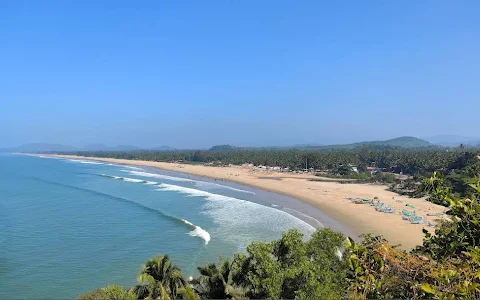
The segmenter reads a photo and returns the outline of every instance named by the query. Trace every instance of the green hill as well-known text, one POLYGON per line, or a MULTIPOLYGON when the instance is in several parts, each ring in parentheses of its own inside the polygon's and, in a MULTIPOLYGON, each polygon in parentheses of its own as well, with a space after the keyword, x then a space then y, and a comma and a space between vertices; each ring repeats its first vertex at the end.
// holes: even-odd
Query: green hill
POLYGON ((334 149, 353 149, 366 146, 376 148, 382 148, 389 149, 393 148, 414 149, 425 148, 438 147, 424 140, 415 137, 405 136, 383 141, 367 141, 349 144, 335 145, 322 146, 316 147, 305 147, 311 149, 327 150, 334 149))
POLYGON ((351 145, 356 146, 368 145, 387 146, 405 148, 422 148, 434 146, 432 144, 424 140, 418 138, 406 136, 383 141, 370 141, 358 143, 351 144, 351 145))
POLYGON ((231 151, 238 150, 238 148, 234 146, 230 145, 217 145, 210 148, 209 151, 213 152, 226 151, 231 151))

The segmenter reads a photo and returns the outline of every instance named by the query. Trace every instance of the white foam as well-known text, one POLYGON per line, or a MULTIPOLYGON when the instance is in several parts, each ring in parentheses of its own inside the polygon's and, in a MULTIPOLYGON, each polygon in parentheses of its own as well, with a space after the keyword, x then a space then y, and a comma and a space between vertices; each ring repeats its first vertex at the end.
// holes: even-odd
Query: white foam
POLYGON ((159 183, 158 182, 150 181, 146 181, 145 184, 148 185, 158 185, 159 183))
POLYGON ((143 170, 143 169, 138 167, 132 166, 127 166, 125 167, 130 169, 137 170, 143 170))
POLYGON ((195 189, 169 184, 161 183, 157 190, 162 192, 169 191, 177 192, 188 195, 186 197, 203 197, 206 201, 203 205, 201 213, 210 216, 218 226, 211 229, 210 233, 222 240, 237 246, 239 251, 244 251, 247 246, 254 240, 272 240, 280 237, 283 232, 289 229, 294 228, 298 229, 308 237, 315 231, 314 227, 300 219, 284 211, 244 200, 212 193, 195 189))
POLYGON ((122 178, 124 181, 138 183, 142 183, 146 181, 138 179, 137 179, 125 177, 122 178))
POLYGON ((158 184, 155 182, 149 182, 144 180, 132 178, 116 176, 114 176, 106 174, 102 174, 100 175, 109 178, 111 178, 117 180, 121 180, 129 182, 139 183, 152 184, 158 184))
POLYGON ((182 219, 183 222, 195 228, 193 231, 189 232, 189 235, 192 236, 196 236, 202 238, 205 242, 207 245, 211 238, 209 233, 200 227, 195 225, 190 222, 186 220, 182 219))
POLYGON ((99 165, 103 165, 103 163, 90 161, 82 161, 79 163, 86 164, 90 164, 99 165))
MULTIPOLYGON (((40 158, 52 159, 63 160, 64 160, 64 158, 51 156, 37 155, 32 155, 40 158)), ((20 153, 19 155, 21 155, 20 153)))
POLYGON ((199 181, 196 181, 195 185, 201 187, 207 187, 212 186, 231 190, 255 195, 255 192, 244 190, 223 185, 215 183, 199 181))
POLYGON ((103 165, 103 163, 99 162, 91 161, 81 160, 73 159, 69 159, 67 160, 73 162, 77 163, 86 164, 103 165))
POLYGON ((164 179, 173 181, 184 182, 193 182, 193 180, 185 178, 177 177, 170 176, 152 173, 145 172, 139 171, 121 170, 124 172, 126 172, 132 175, 155 178, 164 179))
MULTIPOLYGON (((157 190, 164 191, 173 191, 183 193, 193 197, 209 197, 217 194, 214 194, 204 191, 196 189, 189 188, 176 185, 166 184, 167 183, 163 183, 159 184, 160 188, 157 190)), ((221 196, 224 197, 229 198, 226 196, 221 196)), ((217 195, 220 196, 222 195, 217 195)))
MULTIPOLYGON (((184 182, 195 182, 195 185, 201 187, 208 187, 210 186, 222 188, 245 193, 254 194, 256 193, 249 191, 231 187, 215 183, 199 181, 194 180, 186 178, 169 176, 167 175, 158 174, 146 172, 134 171, 126 170, 122 170, 123 172, 127 172, 130 174, 138 176, 149 177, 169 180, 173 181, 184 182)), ((134 167, 128 167, 131 168, 136 168, 134 167)))

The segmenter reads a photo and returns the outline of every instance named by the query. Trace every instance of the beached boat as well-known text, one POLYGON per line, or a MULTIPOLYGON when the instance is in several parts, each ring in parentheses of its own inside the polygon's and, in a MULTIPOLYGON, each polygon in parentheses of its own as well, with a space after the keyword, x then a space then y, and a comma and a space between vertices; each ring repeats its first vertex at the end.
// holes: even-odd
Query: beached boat
POLYGON ((395 211, 396 210, 391 207, 389 205, 388 207, 384 208, 382 212, 387 213, 394 213, 395 211))
POLYGON ((427 213, 427 216, 440 216, 444 214, 444 212, 436 212, 432 213, 427 213))
POLYGON ((402 210, 401 215, 402 215, 402 219, 405 220, 410 220, 411 217, 415 216, 415 212, 404 210, 402 210))
POLYGON ((420 216, 413 216, 410 218, 410 222, 413 224, 423 224, 425 222, 424 217, 420 216))
POLYGON ((367 198, 364 198, 360 199, 355 199, 353 202, 356 204, 366 204, 371 202, 371 200, 367 198))

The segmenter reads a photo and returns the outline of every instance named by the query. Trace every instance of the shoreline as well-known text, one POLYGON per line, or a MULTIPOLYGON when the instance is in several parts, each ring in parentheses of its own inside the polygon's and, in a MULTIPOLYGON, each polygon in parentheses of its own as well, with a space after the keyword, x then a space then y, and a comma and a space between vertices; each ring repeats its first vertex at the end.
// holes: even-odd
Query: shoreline
POLYGON ((309 204, 320 210, 330 217, 345 225, 357 235, 372 233, 384 236, 392 245, 401 244, 401 248, 408 250, 422 243, 423 238, 422 227, 433 233, 434 228, 423 224, 412 224, 402 219, 398 212, 405 208, 406 203, 414 204, 417 215, 424 216, 427 222, 432 222, 439 217, 431 216, 426 216, 426 212, 444 212, 446 208, 427 201, 423 198, 413 199, 386 190, 386 186, 380 185, 351 183, 343 184, 337 182, 319 181, 309 181, 318 177, 303 174, 299 175, 262 171, 234 166, 230 167, 219 167, 148 161, 66 155, 40 155, 45 156, 74 159, 82 159, 127 165, 150 167, 159 169, 232 182, 258 189, 288 196, 309 204), (373 198, 378 197, 380 201, 395 208, 395 213, 389 214, 376 211, 372 206, 364 204, 354 204, 345 197, 373 198))

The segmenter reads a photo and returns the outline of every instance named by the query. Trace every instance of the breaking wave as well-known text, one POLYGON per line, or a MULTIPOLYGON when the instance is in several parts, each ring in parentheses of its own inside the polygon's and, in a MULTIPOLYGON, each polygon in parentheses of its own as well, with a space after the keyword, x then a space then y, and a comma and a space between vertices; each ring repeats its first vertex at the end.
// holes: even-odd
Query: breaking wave
POLYGON ((165 175, 152 173, 140 171, 123 170, 121 171, 126 172, 132 175, 155 178, 164 179, 173 181, 184 182, 192 182, 195 180, 188 179, 186 178, 176 177, 165 175))
POLYGON ((92 161, 82 160, 72 159, 68 159, 68 161, 77 163, 86 164, 101 165, 105 164, 104 163, 92 161))
POLYGON ((249 191, 228 186, 210 182, 199 181, 186 178, 170 176, 161 174, 157 174, 153 173, 137 171, 125 170, 121 171, 126 172, 132 175, 155 178, 164 179, 173 181, 184 182, 194 182, 196 186, 203 187, 217 187, 225 189, 227 189, 239 192, 251 194, 255 194, 255 192, 249 191))
POLYGON ((114 176, 106 174, 100 174, 100 176, 117 180, 122 180, 128 182, 139 183, 143 183, 147 185, 157 185, 161 183, 150 181, 144 180, 132 178, 116 176, 114 176))
POLYGON ((135 170, 144 170, 142 168, 133 166, 124 166, 127 168, 135 170))
POLYGON ((196 181, 195 184, 196 186, 201 187, 206 187, 208 188, 210 186, 218 187, 223 189, 227 189, 239 192, 251 194, 255 195, 255 192, 245 190, 232 187, 215 183, 199 181, 196 181))
MULTIPOLYGON (((275 205, 267 206, 241 199, 222 195, 194 188, 146 180, 102 174, 100 176, 118 180, 154 186, 156 191, 163 192, 175 192, 183 194, 187 197, 200 197, 206 200, 202 205, 202 209, 200 213, 211 217, 214 222, 220 226, 212 228, 211 233, 220 239, 229 243, 234 244, 238 247, 238 251, 245 249, 251 241, 253 236, 257 239, 262 239, 267 240, 280 235, 285 231, 292 228, 297 228, 308 237, 315 231, 315 227, 323 227, 323 225, 317 220, 300 212, 292 210, 292 213, 288 213, 284 208, 275 205), (256 228, 263 228, 268 229, 258 237, 258 232, 252 235, 256 228), (305 222, 305 217, 315 222, 305 222)), ((188 225, 191 231, 188 233, 190 236, 202 238, 207 245, 210 240, 210 233, 184 219, 178 219, 183 225, 188 225)), ((200 182, 192 180, 151 173, 125 170, 129 174, 146 177, 150 177, 175 180, 179 181, 200 182)))
POLYGON ((205 242, 207 245, 211 238, 209 233, 200 227, 195 225, 190 222, 186 220, 182 219, 183 222, 188 225, 192 227, 193 229, 189 234, 190 236, 194 236, 202 238, 205 242))
POLYGON ((240 199, 208 192, 192 188, 184 187, 170 184, 160 183, 157 189, 160 192, 176 192, 184 194, 187 197, 201 197, 206 200, 200 214, 209 215, 218 226, 213 228, 211 232, 219 239, 238 247, 238 251, 242 251, 249 245, 253 238, 264 240, 268 240, 281 235, 285 231, 292 228, 297 228, 308 237, 315 231, 315 227, 297 217, 282 210, 252 202, 240 199), (258 228, 265 229, 257 232, 258 228))
MULTIPOLYGON (((161 210, 150 207, 129 199, 119 197, 109 194, 82 187, 75 186, 53 181, 35 177, 29 177, 32 179, 46 183, 54 185, 77 190, 81 191, 95 195, 99 195, 118 201, 131 204, 151 212, 156 213, 177 223, 181 225, 186 226, 191 230, 188 234, 193 237, 199 237, 203 239, 207 245, 210 240, 210 234, 199 226, 195 225, 188 221, 169 214, 161 210)), ((121 177, 106 175, 106 176, 114 179, 118 178, 119 179, 123 177, 121 177)))

